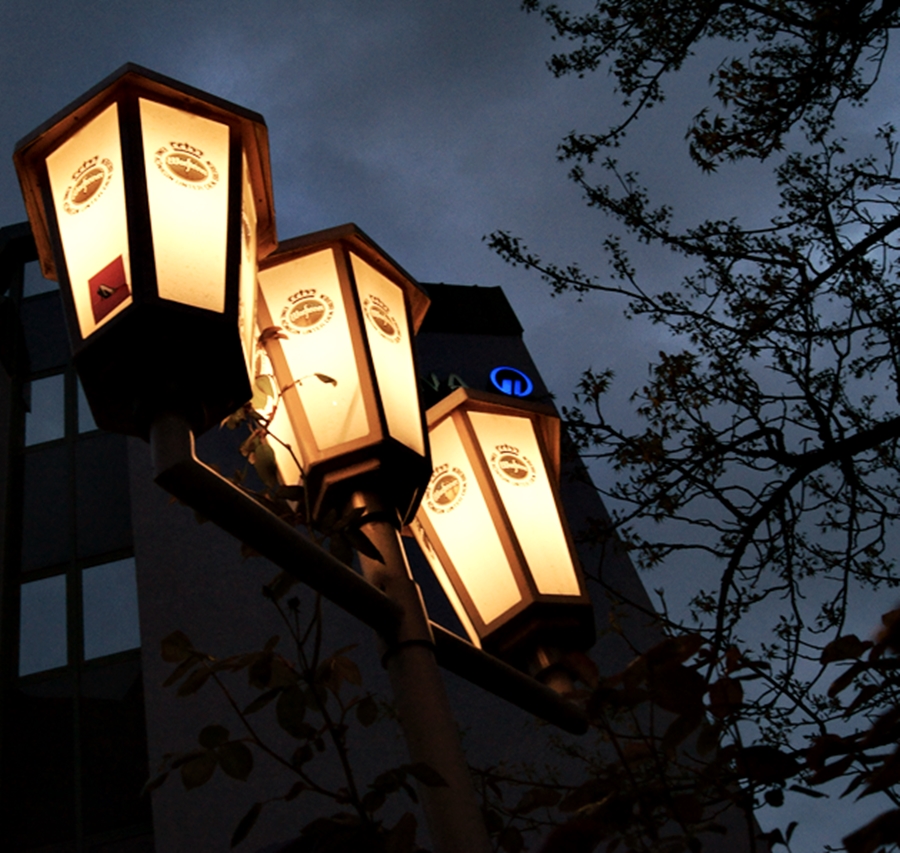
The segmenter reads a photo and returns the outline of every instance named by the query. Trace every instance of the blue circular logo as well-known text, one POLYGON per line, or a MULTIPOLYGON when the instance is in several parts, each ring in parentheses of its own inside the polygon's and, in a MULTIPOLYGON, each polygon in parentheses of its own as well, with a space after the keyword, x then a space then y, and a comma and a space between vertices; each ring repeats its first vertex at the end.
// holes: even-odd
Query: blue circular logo
POLYGON ((507 366, 501 366, 493 369, 490 374, 490 379, 493 386, 503 394, 516 397, 527 397, 532 393, 534 386, 532 380, 523 372, 515 368, 507 366))

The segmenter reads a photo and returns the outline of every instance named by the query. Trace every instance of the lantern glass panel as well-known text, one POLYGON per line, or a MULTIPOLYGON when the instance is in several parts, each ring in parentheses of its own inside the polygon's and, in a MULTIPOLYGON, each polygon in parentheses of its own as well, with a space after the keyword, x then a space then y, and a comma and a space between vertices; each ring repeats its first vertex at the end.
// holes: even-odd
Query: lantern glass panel
POLYGON ((453 418, 447 418, 430 432, 434 473, 425 494, 421 509, 434 529, 483 622, 488 624, 519 603, 522 597, 506 552, 500 540, 485 499, 466 454, 453 418))
POLYGON ((420 455, 424 455, 424 440, 413 359, 403 290, 358 256, 350 252, 351 261, 365 322, 365 328, 390 435, 420 455))
POLYGON ((48 176, 81 336, 85 338, 132 303, 131 280, 122 161, 117 104, 113 103, 73 135, 47 158, 48 176))
POLYGON ((470 640, 477 648, 481 648, 481 643, 477 631, 468 615, 447 571, 420 521, 416 518, 411 525, 413 534, 453 609, 464 628, 470 640))
POLYGON ((255 322, 256 310, 257 240, 257 214, 246 154, 242 158, 241 258, 238 315, 239 328, 249 375, 254 376, 251 368, 255 346, 256 326, 255 322))
POLYGON ((580 592, 578 579, 532 422, 529 418, 471 411, 469 417, 496 487, 538 590, 540 594, 578 596, 580 592))
POLYGON ((225 272, 226 268, 230 131, 227 125, 149 100, 140 98, 140 109, 145 165, 159 297, 221 313, 225 308, 225 272))
POLYGON ((368 435, 370 428, 362 397, 361 386, 345 303, 332 248, 303 256, 260 272, 259 277, 261 294, 273 323, 280 326, 287 338, 279 341, 293 382, 308 420, 318 450, 325 450, 368 435))

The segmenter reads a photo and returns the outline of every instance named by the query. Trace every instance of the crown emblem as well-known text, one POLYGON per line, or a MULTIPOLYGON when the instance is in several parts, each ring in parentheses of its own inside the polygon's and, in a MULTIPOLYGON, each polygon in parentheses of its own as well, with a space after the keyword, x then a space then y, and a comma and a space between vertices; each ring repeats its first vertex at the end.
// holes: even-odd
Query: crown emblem
POLYGON ((170 144, 172 150, 186 153, 198 158, 203 157, 203 151, 185 142, 172 141, 170 144))
POLYGON ((77 182, 82 176, 97 164, 99 160, 99 156, 94 156, 85 161, 72 175, 72 180, 77 182))

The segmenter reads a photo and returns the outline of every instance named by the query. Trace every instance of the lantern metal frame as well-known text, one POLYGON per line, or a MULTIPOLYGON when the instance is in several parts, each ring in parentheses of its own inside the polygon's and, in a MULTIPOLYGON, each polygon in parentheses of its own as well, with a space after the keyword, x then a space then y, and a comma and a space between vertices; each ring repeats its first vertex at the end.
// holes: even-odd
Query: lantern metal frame
POLYGON ((485 622, 432 523, 421 510, 413 523, 420 525, 436 555, 484 649, 522 669, 534 668, 534 656, 538 649, 583 650, 592 646, 596 638, 593 608, 586 588, 584 576, 561 500, 559 485, 561 473, 560 420, 552 406, 532 401, 512 400, 508 397, 461 387, 429 409, 426 416, 430 431, 449 418, 454 418, 458 432, 512 571, 521 597, 519 602, 491 621, 485 622), (523 552, 468 416, 471 411, 528 418, 533 427, 566 544, 578 583, 578 595, 541 594, 523 552))
MULTIPOLYGON (((331 250, 346 312, 369 430, 368 434, 321 451, 318 446, 302 404, 280 340, 277 336, 268 336, 264 344, 278 380, 297 440, 303 446, 305 484, 314 518, 319 518, 331 509, 342 510, 353 491, 374 491, 396 509, 403 523, 414 515, 431 474, 430 452, 425 417, 421 405, 417 406, 424 453, 420 455, 391 435, 368 336, 350 254, 354 253, 398 287, 403 294, 407 337, 414 376, 418 375, 417 353, 412 338, 420 327, 431 300, 418 283, 355 224, 350 223, 280 242, 277 250, 260 263, 260 273, 318 252, 331 250)), ((277 323, 261 294, 258 304, 259 327, 275 327, 277 323)))
POLYGON ((44 277, 59 281, 74 361, 98 426, 113 431, 147 437, 151 419, 162 409, 178 410, 186 416, 198 434, 244 403, 250 396, 250 383, 238 326, 244 173, 244 156, 256 210, 257 261, 276 247, 275 221, 266 124, 259 114, 129 62, 18 142, 14 158, 44 277), (140 98, 228 126, 228 188, 223 312, 219 313, 159 296, 141 125, 140 98), (80 327, 51 189, 47 158, 114 103, 117 107, 124 187, 132 305, 105 320, 85 337, 80 327))

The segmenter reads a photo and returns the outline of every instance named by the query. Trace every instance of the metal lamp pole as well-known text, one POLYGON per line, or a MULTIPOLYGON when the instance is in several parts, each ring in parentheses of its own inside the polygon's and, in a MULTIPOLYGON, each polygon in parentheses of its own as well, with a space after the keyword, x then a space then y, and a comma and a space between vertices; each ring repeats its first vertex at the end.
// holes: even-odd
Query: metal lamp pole
POLYGON ((393 691, 399 721, 404 733, 412 763, 422 762, 437 772, 447 784, 443 786, 420 785, 419 790, 435 849, 441 853, 487 853, 491 848, 443 681, 435 658, 434 639, 425 610, 420 589, 412 577, 400 539, 396 514, 386 510, 376 495, 358 491, 352 498, 352 506, 364 508, 361 525, 383 558, 382 563, 360 553, 359 558, 364 577, 400 607, 402 615, 396 632, 380 633, 382 657, 393 691))

